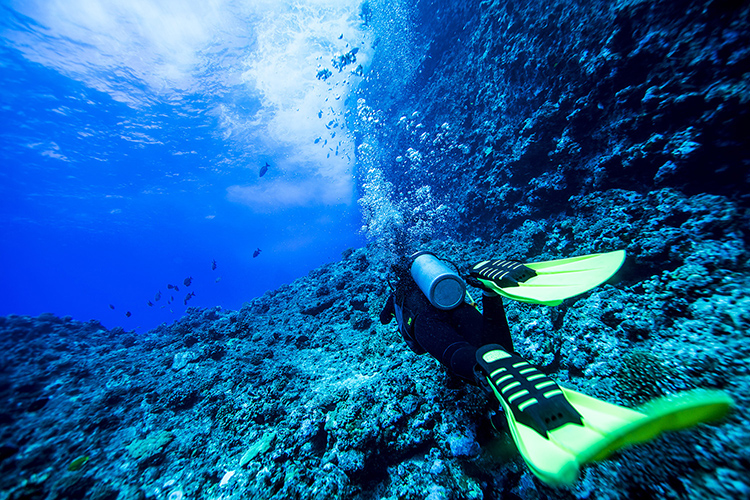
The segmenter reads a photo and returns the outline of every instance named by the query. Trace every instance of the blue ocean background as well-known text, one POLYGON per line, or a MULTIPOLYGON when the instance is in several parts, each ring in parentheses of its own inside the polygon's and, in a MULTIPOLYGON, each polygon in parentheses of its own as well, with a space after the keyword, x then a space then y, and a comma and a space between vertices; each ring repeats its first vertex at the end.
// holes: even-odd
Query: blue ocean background
POLYGON ((323 263, 338 260, 343 249, 364 244, 354 179, 353 136, 347 128, 346 105, 363 77, 352 73, 359 66, 366 68, 374 46, 360 19, 358 2, 91 2, 37 2, 2 3, 2 107, 0 118, 2 265, 0 315, 52 313, 142 331, 177 318, 185 311, 184 297, 193 290, 188 306, 239 308, 242 303, 303 275, 323 263), (356 48, 356 63, 339 72, 330 66, 332 58, 356 48), (328 80, 315 78, 322 66, 335 70, 328 80), (271 166, 262 178, 258 171, 267 163, 271 166), (180 286, 180 291, 167 290, 168 283, 180 286), (192 275, 191 288, 181 286, 192 275))

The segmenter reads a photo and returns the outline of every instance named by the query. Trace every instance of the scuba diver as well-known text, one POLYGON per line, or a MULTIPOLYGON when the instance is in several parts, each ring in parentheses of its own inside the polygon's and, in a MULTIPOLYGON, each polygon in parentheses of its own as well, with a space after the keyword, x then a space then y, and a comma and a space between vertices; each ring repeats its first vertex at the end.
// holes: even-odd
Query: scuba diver
POLYGON ((476 263, 463 278, 456 265, 429 252, 419 252, 393 266, 397 282, 380 315, 381 324, 388 324, 395 317, 401 334, 409 347, 417 354, 429 353, 452 374, 469 384, 478 385, 499 403, 517 448, 532 472, 544 482, 552 486, 572 485, 577 479, 582 465, 605 458, 620 448, 652 439, 664 431, 681 429, 723 417, 731 407, 733 400, 723 391, 697 389, 657 399, 636 410, 608 403, 560 386, 535 366, 515 352, 502 301, 503 297, 523 302, 553 306, 602 284, 614 275, 624 262, 625 252, 621 250, 552 261, 523 264, 503 259, 491 259, 476 263), (466 290, 466 283, 482 290, 482 314, 466 290))

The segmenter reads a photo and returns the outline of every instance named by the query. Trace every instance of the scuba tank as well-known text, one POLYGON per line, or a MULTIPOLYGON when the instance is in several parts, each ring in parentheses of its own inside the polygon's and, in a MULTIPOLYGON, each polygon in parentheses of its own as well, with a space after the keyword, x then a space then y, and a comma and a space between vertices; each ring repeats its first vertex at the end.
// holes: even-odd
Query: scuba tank
POLYGON ((467 286, 456 271, 447 266, 445 262, 439 259, 433 254, 429 252, 418 252, 411 257, 410 271, 414 280, 433 306, 442 310, 447 310, 455 308, 463 302, 467 286))

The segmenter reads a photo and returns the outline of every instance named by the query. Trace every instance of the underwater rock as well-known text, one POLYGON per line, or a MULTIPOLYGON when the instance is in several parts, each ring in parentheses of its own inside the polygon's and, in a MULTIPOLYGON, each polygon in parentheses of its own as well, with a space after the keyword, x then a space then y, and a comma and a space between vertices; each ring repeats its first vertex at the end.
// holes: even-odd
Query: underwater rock
POLYGON ((166 458, 162 450, 175 439, 175 434, 162 430, 153 432, 141 439, 135 439, 126 448, 130 456, 136 460, 140 469, 157 465, 166 458))
POLYGON ((323 300, 311 306, 303 308, 301 311, 302 314, 312 316, 316 316, 327 309, 329 309, 338 299, 337 297, 333 297, 326 300, 323 300))
POLYGON ((270 431, 265 434, 244 453, 240 459, 239 463, 240 467, 245 467, 247 464, 258 456, 268 451, 276 437, 274 432, 270 431))
POLYGON ((171 368, 175 371, 179 371, 185 367, 190 363, 196 361, 199 356, 197 353, 190 351, 185 351, 174 354, 173 360, 171 368))

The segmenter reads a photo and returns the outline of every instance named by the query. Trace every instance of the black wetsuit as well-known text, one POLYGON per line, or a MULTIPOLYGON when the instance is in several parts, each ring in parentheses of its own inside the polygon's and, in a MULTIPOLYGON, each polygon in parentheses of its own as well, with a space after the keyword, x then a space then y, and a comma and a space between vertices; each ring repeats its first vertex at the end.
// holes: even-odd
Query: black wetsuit
POLYGON ((387 324, 396 316, 402 336, 411 349, 418 354, 429 353, 454 374, 469 382, 474 384, 475 353, 480 346, 492 343, 499 344, 509 352, 513 353, 513 346, 501 298, 497 295, 491 296, 483 295, 483 314, 471 305, 464 303, 451 310, 440 310, 432 305, 409 275, 400 279, 395 291, 389 298, 380 315, 381 323, 387 324))

